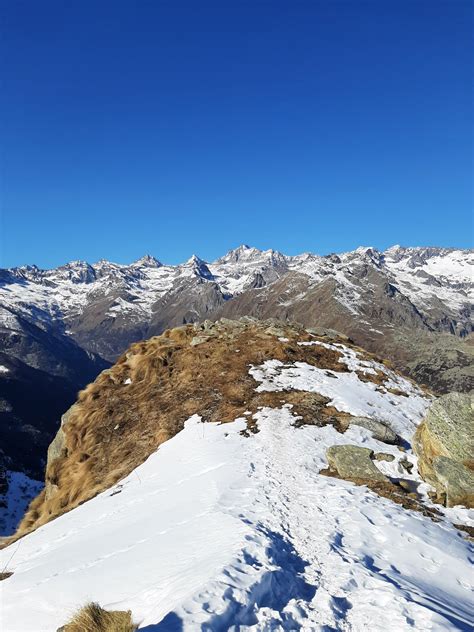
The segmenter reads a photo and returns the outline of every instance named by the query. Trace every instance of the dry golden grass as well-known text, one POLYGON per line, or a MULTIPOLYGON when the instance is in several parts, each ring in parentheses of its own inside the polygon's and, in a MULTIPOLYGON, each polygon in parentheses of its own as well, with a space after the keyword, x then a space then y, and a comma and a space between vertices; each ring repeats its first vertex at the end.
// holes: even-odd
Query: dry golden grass
MULTIPOLYGON (((430 518, 434 521, 439 521, 442 514, 436 509, 425 505, 416 493, 407 491, 403 486, 391 481, 374 481, 355 477, 345 479, 357 485, 362 485, 367 487, 380 496, 388 499, 402 506, 406 509, 414 510, 430 518)), ((328 468, 320 470, 319 473, 332 478, 341 478, 338 473, 328 468)))
POLYGON ((255 380, 249 375, 249 364, 257 365, 271 358, 285 362, 306 362, 323 369, 344 372, 348 370, 339 352, 319 345, 303 346, 296 343, 316 339, 301 328, 284 326, 286 341, 265 331, 269 324, 251 322, 238 327, 219 325, 208 341, 194 346, 190 344, 194 336, 210 333, 189 325, 166 331, 163 335, 132 345, 111 369, 106 370, 81 392, 63 427, 64 443, 60 456, 48 464, 46 475, 46 488, 31 504, 15 536, 20 537, 109 488, 146 460, 160 444, 177 434, 191 415, 198 414, 207 422, 231 422, 248 410, 255 412, 259 406, 280 406, 285 402, 294 404, 294 412, 302 417, 301 423, 331 423, 341 432, 347 428, 347 415, 326 406, 328 400, 316 394, 301 392, 257 393, 255 380))
POLYGON ((73 616, 70 622, 61 628, 61 632, 134 632, 138 627, 133 624, 130 611, 107 611, 102 608, 96 603, 89 603, 78 610, 73 616))

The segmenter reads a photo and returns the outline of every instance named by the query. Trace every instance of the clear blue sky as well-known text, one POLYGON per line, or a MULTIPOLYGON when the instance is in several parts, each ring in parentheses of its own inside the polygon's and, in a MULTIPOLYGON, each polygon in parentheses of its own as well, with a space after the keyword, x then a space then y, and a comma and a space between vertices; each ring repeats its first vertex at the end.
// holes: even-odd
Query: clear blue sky
POLYGON ((188 258, 193 252, 210 260, 243 242, 292 254, 308 250, 323 254, 368 245, 383 248, 392 244, 472 246, 472 198, 471 3, 463 0, 273 1, 85 0, 66 2, 9 0, 2 3, 1 185, 0 266, 34 263, 47 268, 72 259, 130 261, 148 252, 171 264, 188 258))

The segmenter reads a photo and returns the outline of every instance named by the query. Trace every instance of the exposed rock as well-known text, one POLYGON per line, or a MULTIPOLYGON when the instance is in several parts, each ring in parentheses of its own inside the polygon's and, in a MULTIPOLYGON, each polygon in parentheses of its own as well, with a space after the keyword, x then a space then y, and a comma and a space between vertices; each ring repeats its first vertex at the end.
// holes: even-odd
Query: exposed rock
POLYGON ((412 471, 414 466, 415 465, 408 460, 409 459, 404 458, 399 461, 400 466, 406 471, 410 474, 412 471))
POLYGON ((245 327, 245 323, 240 320, 231 319, 222 317, 219 321, 220 324, 228 328, 233 329, 242 329, 245 327))
POLYGON ((264 331, 267 333, 271 335, 273 335, 277 337, 285 337, 285 331, 283 328, 274 326, 270 326, 264 331))
POLYGON ((67 422, 70 416, 73 412, 75 405, 73 405, 62 415, 61 420, 61 425, 56 435, 51 443, 48 448, 47 456, 47 460, 48 464, 58 458, 64 456, 65 445, 63 427, 67 422))
POLYGON ((474 473, 469 469, 460 463, 452 459, 440 455, 433 460, 433 467, 437 480, 438 486, 440 485, 444 488, 446 495, 446 507, 452 507, 458 505, 464 505, 468 507, 474 507, 474 473))
MULTIPOLYGON (((65 457, 67 453, 65 435, 63 428, 66 423, 73 412, 76 405, 74 404, 61 416, 61 425, 48 448, 47 455, 47 469, 51 469, 53 461, 65 457)), ((51 478, 46 477, 45 482, 45 496, 47 500, 53 497, 58 490, 58 486, 56 484, 51 478)))
POLYGON ((382 453, 377 453, 374 455, 374 459, 378 461, 386 461, 391 462, 395 460, 395 456, 389 453, 385 453, 381 452, 382 453))
MULTIPOLYGON (((419 428, 420 433, 424 433, 430 442, 431 451, 437 455, 443 455, 468 465, 469 460, 473 458, 473 440, 474 406, 474 394, 451 393, 436 400, 430 408, 424 421, 419 428)), ((422 440, 425 451, 427 447, 422 440)))
POLYGON ((404 479, 402 479, 398 481, 398 485, 404 490, 409 493, 411 493, 413 484, 412 482, 404 479))
POLYGON ((389 480, 377 469, 372 460, 373 451, 368 448, 352 445, 336 445, 329 448, 326 453, 330 469, 335 470, 340 477, 348 480, 357 479, 361 479, 371 481, 386 482, 389 480))
POLYGON ((424 420, 415 433, 413 440, 413 446, 418 458, 418 468, 421 475, 427 482, 434 486, 439 496, 446 494, 446 502, 448 506, 461 503, 460 499, 468 506, 474 506, 472 492, 469 494, 466 486, 470 483, 472 491, 473 483, 472 473, 473 465, 472 457, 473 449, 474 395, 451 393, 436 400, 430 408, 424 420))
POLYGON ((371 432, 374 439, 390 444, 396 444, 398 440, 397 434, 391 429, 381 422, 365 417, 351 417, 349 421, 349 425, 354 425, 365 428, 371 432))
POLYGON ((208 341, 210 337, 208 336, 196 336, 192 338, 191 343, 190 341, 191 346, 195 346, 199 345, 208 341))
POLYGON ((309 327, 305 330, 311 334, 322 337, 325 337, 331 340, 335 340, 336 339, 341 338, 345 340, 349 340, 348 337, 333 329, 322 327, 309 327))

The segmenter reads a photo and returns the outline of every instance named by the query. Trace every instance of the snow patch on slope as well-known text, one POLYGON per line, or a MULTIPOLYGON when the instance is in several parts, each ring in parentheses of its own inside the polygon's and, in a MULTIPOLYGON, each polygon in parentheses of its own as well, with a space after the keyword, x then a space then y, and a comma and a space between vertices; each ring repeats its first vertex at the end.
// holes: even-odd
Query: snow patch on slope
MULTIPOLYGON (((410 440, 429 403, 416 386, 407 380, 393 374, 394 378, 388 386, 393 386, 403 391, 402 395, 394 394, 372 382, 361 381, 356 371, 346 372, 338 372, 320 368, 304 363, 285 364, 278 360, 268 360, 263 365, 251 368, 250 373, 259 384, 256 391, 282 391, 291 389, 318 393, 330 399, 329 405, 333 406, 338 410, 356 416, 362 416, 377 419, 389 425, 395 432, 406 440, 410 440)), ((374 368, 381 365, 373 363, 374 368)))
POLYGON ((27 508, 32 499, 38 495, 44 486, 41 482, 32 479, 23 473, 19 472, 7 471, 5 474, 7 489, 6 493, 0 495, 0 536, 5 536, 13 534, 24 515, 27 508))

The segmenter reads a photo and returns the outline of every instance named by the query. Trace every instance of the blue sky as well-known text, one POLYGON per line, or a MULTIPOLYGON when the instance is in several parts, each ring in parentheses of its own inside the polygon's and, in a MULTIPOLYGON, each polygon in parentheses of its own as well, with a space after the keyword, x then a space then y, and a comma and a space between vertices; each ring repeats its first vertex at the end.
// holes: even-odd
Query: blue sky
POLYGON ((119 0, 64 2, 17 0, 3 4, 1 51, 4 60, 1 111, 2 137, 0 266, 34 263, 47 268, 73 259, 131 261, 148 252, 169 263, 181 262, 194 253, 211 260, 243 242, 292 254, 308 250, 323 254, 368 245, 383 248, 393 244, 472 247, 472 197, 471 4, 462 0, 238 1, 219 2, 119 0))

